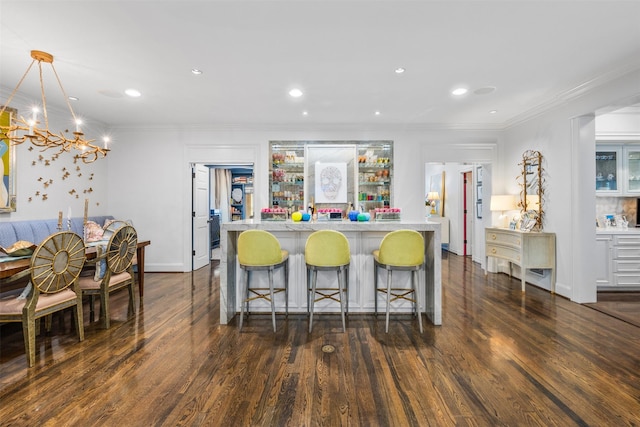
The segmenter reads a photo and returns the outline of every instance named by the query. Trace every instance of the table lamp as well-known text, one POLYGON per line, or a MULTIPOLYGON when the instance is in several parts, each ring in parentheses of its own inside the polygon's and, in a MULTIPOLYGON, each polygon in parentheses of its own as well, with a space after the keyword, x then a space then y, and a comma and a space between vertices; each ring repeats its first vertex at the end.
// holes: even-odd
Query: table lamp
POLYGON ((490 211, 500 211, 501 213, 499 217, 501 221, 504 221, 506 211, 513 210, 517 209, 516 200, 514 195, 492 195, 490 202, 490 211))
POLYGON ((437 212, 435 208, 436 204, 436 201, 440 200, 439 193, 436 191, 432 192, 428 192, 427 199, 428 200, 431 207, 430 215, 434 215, 438 213, 437 212))

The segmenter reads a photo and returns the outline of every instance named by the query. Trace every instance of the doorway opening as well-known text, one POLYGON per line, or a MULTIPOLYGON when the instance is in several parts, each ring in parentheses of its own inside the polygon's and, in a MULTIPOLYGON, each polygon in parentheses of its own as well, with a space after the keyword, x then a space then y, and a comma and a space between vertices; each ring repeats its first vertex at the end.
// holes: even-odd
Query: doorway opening
POLYGON ((253 191, 254 167, 253 163, 233 164, 227 163, 213 164, 192 164, 192 270, 196 270, 209 264, 211 260, 219 260, 221 256, 220 245, 220 232, 222 223, 239 220, 252 219, 254 215, 253 191))
POLYGON ((223 223, 234 221, 253 219, 254 215, 254 191, 253 187, 254 177, 254 169, 253 164, 207 164, 210 170, 210 240, 211 260, 220 260, 220 228, 223 223))

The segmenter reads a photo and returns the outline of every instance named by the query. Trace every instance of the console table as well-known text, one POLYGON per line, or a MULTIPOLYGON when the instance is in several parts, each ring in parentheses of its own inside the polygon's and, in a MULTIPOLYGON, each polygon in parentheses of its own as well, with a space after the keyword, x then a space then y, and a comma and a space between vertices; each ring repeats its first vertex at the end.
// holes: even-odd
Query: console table
MULTIPOLYGON (((279 239, 282 248, 289 251, 289 313, 307 313, 306 267, 304 257, 304 248, 307 237, 314 231, 329 229, 343 232, 350 242, 351 260, 349 286, 349 313, 370 313, 374 311, 377 294, 373 288, 373 260, 372 251, 378 248, 382 239, 388 232, 400 229, 413 229, 422 234, 425 242, 425 255, 426 273, 420 273, 420 286, 422 310, 434 325, 440 325, 442 321, 441 256, 441 224, 430 223, 325 221, 305 222, 245 220, 223 223, 221 229, 220 298, 220 324, 227 324, 239 311, 239 303, 237 294, 238 284, 242 277, 237 260, 237 240, 240 233, 250 229, 259 229, 271 232, 279 239)), ((410 284, 410 275, 396 274, 393 281, 405 278, 410 284)), ((275 310, 284 311, 283 301, 278 299, 275 310)), ((410 313, 412 309, 411 303, 402 308, 410 313)), ((328 306, 319 308, 330 312, 335 308, 328 306)), ((256 275, 256 280, 265 279, 256 275)))
POLYGON ((509 261, 509 274, 511 275, 512 262, 519 265, 522 271, 521 278, 522 292, 525 292, 525 283, 526 270, 535 268, 551 270, 551 292, 555 294, 556 270, 555 233, 541 232, 526 232, 502 228, 485 228, 485 254, 487 263, 489 257, 500 258, 509 261))

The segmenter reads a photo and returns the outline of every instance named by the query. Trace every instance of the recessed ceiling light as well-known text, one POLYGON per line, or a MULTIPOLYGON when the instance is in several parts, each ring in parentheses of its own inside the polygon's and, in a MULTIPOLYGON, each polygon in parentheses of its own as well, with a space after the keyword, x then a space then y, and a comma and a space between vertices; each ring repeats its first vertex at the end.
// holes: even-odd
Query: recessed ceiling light
POLYGON ((203 73, 202 70, 195 68, 190 71, 195 75, 201 75, 203 73))
POLYGON ((130 97, 140 97, 141 95, 141 94, 138 90, 134 89, 126 89, 124 93, 130 97))
POLYGON ((463 87, 460 87, 453 90, 452 90, 451 94, 457 96, 463 95, 467 93, 468 91, 468 89, 463 87))
POLYGON ((300 89, 296 88, 289 90, 289 95, 292 97, 297 98, 302 96, 303 94, 303 93, 300 89))
POLYGON ((69 96, 68 99, 72 101, 77 101, 80 99, 77 97, 73 96, 69 96))
POLYGON ((302 113, 305 117, 306 115, 307 117, 308 113, 307 111, 303 111, 302 113))
POLYGON ((375 111, 374 115, 375 114, 377 116, 381 115, 381 112, 379 111, 375 111))
POLYGON ((487 87, 482 87, 475 90, 474 91, 473 93, 477 95, 483 95, 491 93, 496 90, 496 87, 490 86, 485 86, 487 87))
POLYGON ((493 110, 489 111, 489 114, 496 114, 497 112, 497 110, 493 110))
POLYGON ((395 73, 400 74, 404 73, 406 71, 405 68, 401 67, 399 67, 395 69, 395 73))

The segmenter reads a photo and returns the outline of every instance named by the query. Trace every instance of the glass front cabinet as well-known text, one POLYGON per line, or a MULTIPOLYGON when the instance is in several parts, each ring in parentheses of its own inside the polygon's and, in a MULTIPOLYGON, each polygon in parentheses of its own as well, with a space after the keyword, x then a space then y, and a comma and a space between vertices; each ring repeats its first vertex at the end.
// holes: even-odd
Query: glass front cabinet
POLYGON ((626 166, 625 186, 627 193, 640 194, 640 145, 625 146, 623 151, 624 159, 626 166))
POLYGON ((596 159, 596 193, 605 194, 620 194, 622 181, 619 181, 622 171, 622 151, 620 146, 604 146, 596 146, 595 161, 596 159))
POLYGON ((596 193, 600 195, 630 195, 637 196, 640 192, 640 144, 636 143, 626 143, 622 144, 600 144, 596 145, 596 193))
POLYGON ((337 208, 345 212, 352 208, 363 211, 367 211, 379 207, 390 207, 392 199, 393 161, 393 141, 271 141, 270 146, 270 167, 269 200, 272 207, 284 207, 290 212, 301 209, 337 208))

